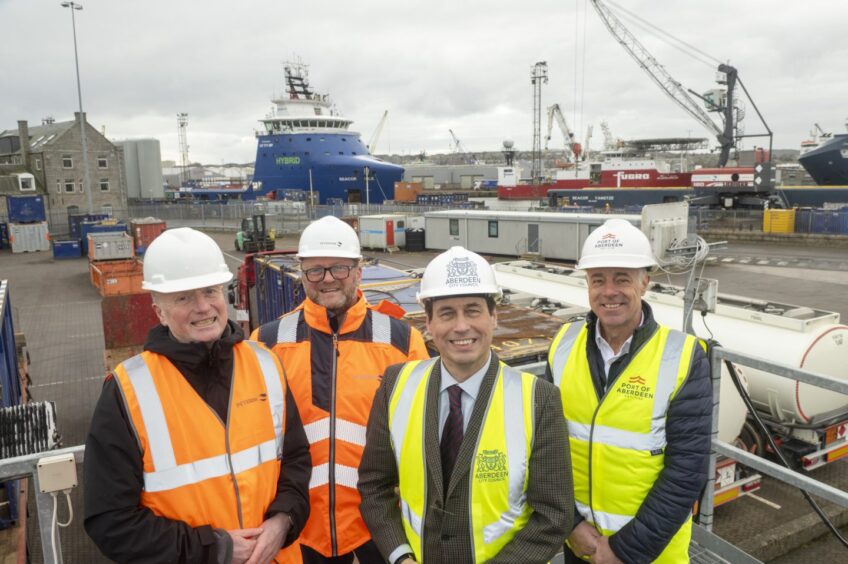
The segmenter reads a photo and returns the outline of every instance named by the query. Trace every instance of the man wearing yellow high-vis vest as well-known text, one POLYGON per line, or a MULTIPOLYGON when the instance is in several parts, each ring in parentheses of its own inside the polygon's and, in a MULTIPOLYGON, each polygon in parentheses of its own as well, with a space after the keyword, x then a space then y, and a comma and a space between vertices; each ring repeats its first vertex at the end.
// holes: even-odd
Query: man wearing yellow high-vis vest
POLYGON ((712 398, 708 359, 695 337, 658 325, 648 304, 642 300, 650 280, 647 269, 657 265, 648 240, 640 230, 623 219, 610 219, 586 238, 577 268, 585 271, 591 312, 585 321, 565 324, 551 344, 547 374, 560 389, 569 434, 577 516, 567 543, 566 562, 626 563, 688 563, 692 508, 706 482, 711 430, 712 398))
POLYGON ((501 294, 491 267, 480 255, 455 246, 432 260, 424 271, 418 297, 426 311, 426 327, 441 357, 396 365, 387 369, 376 395, 368 423, 365 449, 359 468, 360 511, 378 547, 389 564, 416 562, 449 563, 545 563, 561 550, 574 514, 567 437, 559 393, 550 383, 502 364, 490 348, 497 322, 496 303, 501 294))
POLYGON ((85 457, 85 529, 102 553, 115 562, 159 562, 265 564, 279 559, 282 547, 295 541, 309 515, 308 486, 312 469, 307 438, 279 361, 272 352, 259 343, 245 341, 240 326, 228 320, 224 285, 233 277, 216 242, 207 235, 189 228, 167 230, 152 242, 145 256, 143 288, 152 292, 153 307, 161 323, 150 330, 143 352, 119 364, 106 380, 91 422, 85 457))

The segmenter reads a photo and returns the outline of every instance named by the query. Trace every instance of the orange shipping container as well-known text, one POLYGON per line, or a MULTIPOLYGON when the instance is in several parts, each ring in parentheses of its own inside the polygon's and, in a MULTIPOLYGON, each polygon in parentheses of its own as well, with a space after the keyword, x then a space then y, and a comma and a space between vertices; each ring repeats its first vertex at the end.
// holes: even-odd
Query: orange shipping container
POLYGON ((92 284, 97 288, 102 296, 110 296, 142 293, 143 265, 138 259, 127 259, 125 260, 97 261, 89 263, 90 276, 92 284))
POLYGON ((424 192, 424 187, 422 182, 396 182, 394 188, 394 200, 397 202, 415 202, 418 195, 424 192))
POLYGON ((164 220, 160 220, 152 217, 141 219, 135 219, 130 222, 130 232, 133 238, 135 250, 139 254, 143 254, 156 237, 166 230, 166 224, 164 220))

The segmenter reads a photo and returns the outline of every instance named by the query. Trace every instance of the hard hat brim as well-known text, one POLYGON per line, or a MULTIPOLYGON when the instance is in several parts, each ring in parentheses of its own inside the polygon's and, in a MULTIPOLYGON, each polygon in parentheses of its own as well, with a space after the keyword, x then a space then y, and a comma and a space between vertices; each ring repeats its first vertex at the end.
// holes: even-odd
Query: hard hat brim
POLYGON ((142 283, 142 289, 160 293, 173 293, 204 288, 224 284, 230 282, 234 277, 231 272, 218 272, 220 273, 206 274, 198 276, 160 283, 148 282, 146 281, 142 283))
POLYGON ((628 255, 623 255, 619 254, 614 256, 597 256, 587 257, 579 261, 575 268, 578 270, 585 270, 599 268, 631 268, 635 269, 642 268, 649 268, 657 266, 656 262, 645 258, 644 256, 628 255))

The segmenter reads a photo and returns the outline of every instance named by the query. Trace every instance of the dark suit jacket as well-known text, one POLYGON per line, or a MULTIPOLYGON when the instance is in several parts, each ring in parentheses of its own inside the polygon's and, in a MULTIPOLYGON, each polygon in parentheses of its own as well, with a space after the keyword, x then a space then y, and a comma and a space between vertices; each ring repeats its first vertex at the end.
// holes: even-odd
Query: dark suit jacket
MULTIPOLYGON (((529 466, 527 501, 534 511, 525 527, 490 562, 515 563, 547 562, 562 549, 564 541, 571 529, 574 510, 571 469, 567 435, 559 392, 553 385, 540 379, 535 389, 535 427, 529 466)), ((424 560, 428 563, 472 563, 472 541, 468 514, 470 490, 469 478, 476 438, 481 429, 485 409, 497 375, 498 359, 494 354, 482 383, 449 484, 443 484, 439 444, 438 413, 438 397, 440 385, 440 362, 435 365, 428 385, 425 431, 425 448, 427 459, 427 506, 423 531, 424 560)), ((388 428, 388 403, 401 366, 395 365, 387 369, 374 400, 368 424, 366 444, 359 470, 359 490, 362 496, 361 513, 380 551, 386 558, 401 545, 408 542, 403 529, 396 490, 399 480, 388 428)))

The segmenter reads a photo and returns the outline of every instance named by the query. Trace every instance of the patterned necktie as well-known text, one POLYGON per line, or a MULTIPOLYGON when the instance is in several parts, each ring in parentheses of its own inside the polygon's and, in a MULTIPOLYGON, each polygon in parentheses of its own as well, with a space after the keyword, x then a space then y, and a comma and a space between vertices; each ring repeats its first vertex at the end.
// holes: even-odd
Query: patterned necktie
POLYGON ((459 385, 453 385, 447 388, 449 399, 449 413, 443 429, 440 446, 443 475, 444 490, 446 491, 457 456, 464 437, 463 420, 461 401, 462 390, 459 385))

